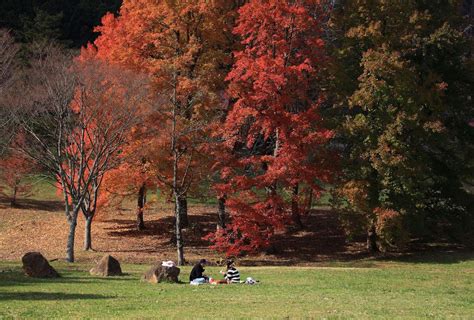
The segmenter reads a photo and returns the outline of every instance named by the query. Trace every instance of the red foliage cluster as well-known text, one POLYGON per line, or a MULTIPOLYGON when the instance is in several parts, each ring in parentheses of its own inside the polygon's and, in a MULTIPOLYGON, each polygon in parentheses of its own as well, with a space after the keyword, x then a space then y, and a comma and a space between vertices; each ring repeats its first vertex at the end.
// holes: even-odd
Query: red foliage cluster
POLYGON ((326 60, 320 22, 324 14, 319 0, 211 1, 124 1, 119 16, 106 15, 97 31, 102 34, 94 43, 82 52, 81 59, 99 59, 129 69, 145 73, 152 77, 157 109, 149 110, 140 127, 134 128, 142 135, 130 134, 124 155, 131 159, 105 177, 105 183, 110 192, 136 191, 143 183, 169 188, 170 181, 200 180, 212 176, 211 167, 221 172, 214 187, 221 199, 225 198, 231 219, 225 228, 207 237, 215 243, 214 247, 231 255, 246 252, 255 252, 269 246, 276 231, 284 228, 298 214, 299 190, 312 190, 316 195, 331 176, 331 164, 323 147, 332 136, 332 132, 325 129, 318 110, 324 98, 318 81, 322 67, 326 60), (172 158, 177 161, 176 170, 170 165, 172 158), (239 48, 232 56, 230 51, 239 48))
POLYGON ((231 213, 231 221, 226 230, 221 230, 207 237, 215 242, 215 248, 233 255, 244 252, 255 252, 268 246, 275 231, 283 228, 290 220, 290 205, 287 194, 293 187, 304 186, 318 192, 321 184, 330 181, 332 167, 324 161, 326 154, 322 147, 332 136, 332 132, 323 128, 318 109, 324 98, 317 87, 319 73, 325 60, 324 46, 317 17, 317 1, 276 1, 250 1, 240 9, 238 24, 234 31, 241 38, 242 50, 235 53, 235 63, 227 78, 230 83, 228 92, 235 101, 221 130, 225 149, 235 159, 222 168, 222 178, 225 182, 215 187, 228 196, 227 204, 231 213))

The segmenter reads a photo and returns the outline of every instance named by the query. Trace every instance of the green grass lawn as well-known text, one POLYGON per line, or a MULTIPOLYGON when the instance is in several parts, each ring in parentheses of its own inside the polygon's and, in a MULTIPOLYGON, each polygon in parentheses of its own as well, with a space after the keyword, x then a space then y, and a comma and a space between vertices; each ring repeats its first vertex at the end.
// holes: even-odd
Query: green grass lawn
MULTIPOLYGON (((363 261, 359 263, 338 263, 331 267, 240 267, 243 277, 251 276, 262 281, 257 285, 225 285, 217 286, 205 285, 197 287, 186 284, 149 284, 139 280, 142 273, 148 268, 144 265, 122 265, 125 276, 105 279, 90 276, 87 271, 91 266, 78 264, 70 265, 60 262, 51 263, 64 276, 60 279, 52 280, 29 279, 23 276, 19 263, 0 262, 0 318, 159 318, 191 319, 208 318, 326 318, 330 319, 351 318, 365 319, 380 318, 390 319, 399 318, 465 319, 474 318, 474 260, 472 254, 452 254, 439 257, 428 256, 421 259, 405 261, 363 261)), ((191 268, 183 267, 181 280, 186 280, 191 268)), ((219 267, 208 267, 208 274, 217 276, 219 267)))

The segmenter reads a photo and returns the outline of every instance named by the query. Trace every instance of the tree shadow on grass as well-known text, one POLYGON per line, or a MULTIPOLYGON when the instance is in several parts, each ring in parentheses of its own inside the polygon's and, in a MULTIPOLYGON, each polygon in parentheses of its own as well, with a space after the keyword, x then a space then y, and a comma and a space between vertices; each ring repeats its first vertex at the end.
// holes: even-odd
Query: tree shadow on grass
POLYGON ((0 287, 11 286, 19 286, 32 284, 51 283, 68 283, 83 282, 75 279, 60 277, 61 278, 36 278, 28 277, 18 268, 8 270, 3 270, 0 274, 0 287))
MULTIPOLYGON (((373 255, 368 253, 366 249, 365 234, 350 241, 348 240, 336 213, 329 208, 314 208, 309 214, 301 216, 305 228, 300 230, 290 227, 285 232, 281 232, 275 235, 273 246, 262 256, 250 256, 239 259, 241 265, 253 266, 257 265, 287 266, 314 263, 322 264, 338 262, 343 262, 350 265, 367 267, 374 266, 376 261, 396 261, 412 263, 442 263, 447 264, 470 260, 474 260, 474 251, 466 252, 467 248, 447 242, 443 244, 433 244, 415 243, 405 252, 398 252, 382 255, 373 255)), ((100 252, 146 253, 150 254, 161 253, 168 253, 175 248, 174 223, 174 216, 165 216, 158 219, 152 219, 145 221, 146 229, 142 231, 136 230, 136 221, 131 219, 111 219, 100 222, 108 224, 103 228, 110 237, 122 239, 133 238, 138 238, 151 243, 160 243, 156 247, 148 245, 135 248, 116 249, 111 248, 95 251, 100 252)), ((185 251, 191 249, 197 252, 202 249, 207 249, 210 243, 202 238, 210 232, 215 231, 216 226, 217 214, 211 210, 206 212, 197 212, 189 215, 189 226, 183 229, 183 236, 185 240, 185 251)))
POLYGON ((240 265, 256 266, 260 265, 287 266, 309 263, 327 263, 342 262, 367 267, 375 266, 374 261, 390 261, 412 263, 452 264, 467 261, 474 261, 474 250, 458 244, 447 241, 436 243, 414 243, 404 252, 397 252, 377 255, 369 254, 365 249, 364 237, 351 242, 347 240, 336 214, 330 210, 322 209, 313 209, 310 214, 302 217, 304 229, 277 234, 274 238, 274 244, 270 249, 268 258, 259 259, 245 258, 240 261, 240 265))
POLYGON ((460 263, 466 261, 474 261, 474 251, 467 249, 454 247, 450 249, 430 248, 429 250, 422 252, 414 252, 404 253, 397 255, 389 255, 376 259, 382 261, 391 261, 408 263, 419 264, 453 264, 460 263))
POLYGON ((95 294, 63 293, 65 292, 0 292, 0 301, 18 300, 27 301, 36 301, 41 300, 52 301, 59 300, 57 301, 66 300, 81 300, 110 299, 115 297, 95 294))
POLYGON ((108 250, 104 249, 94 249, 94 252, 103 253, 142 253, 155 254, 160 251, 159 250, 155 248, 141 248, 121 249, 114 249, 112 248, 108 250))
MULTIPOLYGON (((346 261, 356 260, 368 257, 365 252, 358 250, 348 250, 348 243, 336 215, 329 210, 317 209, 311 211, 310 215, 303 217, 305 228, 296 232, 287 232, 276 235, 274 239, 274 245, 268 253, 274 256, 269 259, 258 260, 254 258, 241 260, 242 264, 251 265, 280 265, 284 266, 310 262, 318 262, 336 259, 346 261)), ((141 231, 136 230, 136 221, 131 219, 110 219, 102 222, 110 224, 104 228, 110 237, 125 238, 151 238, 165 240, 168 250, 175 245, 174 224, 175 220, 173 216, 167 216, 157 219, 145 221, 146 229, 141 231)), ((189 215, 189 227, 182 229, 186 248, 206 248, 211 244, 202 238, 216 229, 217 214, 213 212, 200 212, 189 215)), ((153 253, 160 250, 156 248, 141 248, 139 249, 112 250, 108 252, 132 252, 153 253)))
MULTIPOLYGON (((30 210, 36 210, 54 212, 60 211, 64 210, 64 204, 62 201, 50 200, 45 200, 23 199, 17 199, 17 205, 13 208, 17 209, 30 210)), ((10 208, 10 201, 7 199, 2 197, 0 200, 0 207, 6 208, 10 208)))
POLYGON ((119 237, 142 238, 152 236, 171 237, 173 233, 173 217, 165 217, 157 220, 153 220, 145 221, 146 228, 140 231, 137 230, 136 224, 136 220, 121 220, 117 219, 105 220, 104 222, 115 224, 114 226, 104 228, 104 230, 107 230, 109 235, 113 237, 119 237))
MULTIPOLYGON (((170 245, 175 245, 174 225, 176 219, 172 216, 166 216, 158 219, 145 221, 146 229, 139 231, 136 228, 136 221, 131 219, 127 220, 113 219, 106 220, 102 222, 115 224, 112 226, 104 228, 110 236, 120 238, 124 237, 135 238, 155 237, 168 241, 170 245)), ((212 231, 215 231, 216 221, 216 214, 212 212, 207 213, 188 215, 189 223, 188 227, 183 228, 183 235, 185 239, 185 245, 188 247, 206 247, 211 244, 202 238, 212 231)), ((143 250, 131 250, 126 252, 148 252, 143 250)), ((155 248, 151 253, 156 252, 155 248)))
POLYGON ((65 279, 80 280, 79 282, 88 283, 100 281, 137 281, 137 279, 133 278, 131 273, 122 273, 121 275, 113 276, 102 277, 98 276, 94 276, 74 277, 68 277, 65 279))
POLYGON ((262 264, 281 265, 292 265, 309 262, 324 262, 329 260, 348 261, 360 259, 366 257, 365 253, 360 251, 348 251, 348 244, 344 232, 334 212, 324 209, 313 209, 309 214, 302 217, 304 229, 282 233, 277 234, 274 238, 274 243, 268 252, 276 258, 276 261, 261 261, 262 264))
POLYGON ((86 284, 102 282, 115 281, 138 281, 131 274, 127 273, 122 274, 122 276, 109 277, 87 276, 89 275, 79 276, 72 276, 65 273, 60 273, 62 277, 56 278, 34 278, 25 276, 21 269, 16 268, 9 270, 2 270, 0 273, 0 287, 15 286, 21 286, 35 284, 86 284))

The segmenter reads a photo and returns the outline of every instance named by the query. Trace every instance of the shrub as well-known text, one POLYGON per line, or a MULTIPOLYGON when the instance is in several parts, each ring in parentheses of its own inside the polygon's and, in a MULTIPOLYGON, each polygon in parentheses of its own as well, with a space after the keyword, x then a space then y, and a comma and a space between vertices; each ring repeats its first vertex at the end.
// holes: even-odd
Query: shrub
POLYGON ((376 230, 378 237, 380 250, 384 252, 393 249, 399 249, 405 246, 409 239, 409 235, 407 231, 403 225, 403 215, 399 212, 392 209, 380 208, 374 209, 374 213, 376 217, 376 230))

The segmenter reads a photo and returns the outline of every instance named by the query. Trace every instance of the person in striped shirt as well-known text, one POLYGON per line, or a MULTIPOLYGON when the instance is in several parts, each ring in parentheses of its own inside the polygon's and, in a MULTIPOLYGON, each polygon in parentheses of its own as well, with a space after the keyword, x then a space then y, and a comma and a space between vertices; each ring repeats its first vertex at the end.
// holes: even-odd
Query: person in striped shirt
POLYGON ((236 269, 235 264, 233 260, 229 260, 228 262, 227 260, 227 270, 226 272, 222 272, 221 270, 221 273, 225 275, 225 280, 227 280, 227 283, 240 283, 240 274, 238 270, 236 269))

